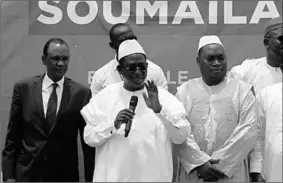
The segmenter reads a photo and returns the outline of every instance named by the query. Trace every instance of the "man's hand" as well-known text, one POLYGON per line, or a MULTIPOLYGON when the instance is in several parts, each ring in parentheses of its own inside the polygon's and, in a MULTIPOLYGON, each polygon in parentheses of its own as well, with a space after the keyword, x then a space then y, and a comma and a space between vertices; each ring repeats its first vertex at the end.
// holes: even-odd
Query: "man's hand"
POLYGON ((157 87, 154 83, 153 81, 147 81, 149 82, 145 83, 145 86, 147 90, 148 96, 147 96, 145 92, 142 93, 145 101, 146 105, 156 113, 160 113, 160 112, 162 108, 162 107, 159 101, 158 95, 158 91, 157 87))
POLYGON ((117 115, 114 122, 114 125, 117 130, 121 127, 121 124, 126 123, 129 121, 132 121, 133 117, 136 114, 129 109, 124 109, 120 111, 117 115))
POLYGON ((199 178, 201 178, 206 182, 215 182, 226 177, 226 175, 222 172, 214 167, 212 164, 218 164, 220 160, 214 160, 212 159, 208 161, 207 162, 200 166, 196 167, 196 169, 198 173, 199 178))
POLYGON ((252 182, 265 182, 265 181, 261 175, 260 173, 250 173, 251 181, 252 182))

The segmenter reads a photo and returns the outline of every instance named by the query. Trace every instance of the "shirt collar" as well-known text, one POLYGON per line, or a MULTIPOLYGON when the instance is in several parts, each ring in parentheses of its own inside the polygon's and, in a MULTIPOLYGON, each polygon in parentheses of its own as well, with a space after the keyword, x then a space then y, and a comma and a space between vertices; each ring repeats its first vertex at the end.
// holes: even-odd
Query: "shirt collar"
MULTIPOLYGON (((45 75, 42 83, 43 89, 46 89, 51 86, 54 82, 55 81, 53 81, 48 77, 47 72, 45 75)), ((61 88, 63 87, 63 85, 65 77, 64 75, 63 78, 57 82, 57 83, 60 89, 61 88)))
POLYGON ((124 85, 124 82, 123 81, 119 83, 120 85, 120 86, 124 92, 125 93, 128 95, 133 96, 131 95, 142 96, 142 94, 144 91, 147 95, 147 91, 145 86, 143 89, 135 91, 130 91, 125 89, 123 85, 124 85))
POLYGON ((201 85, 210 93, 214 93, 216 91, 217 93, 217 90, 221 90, 221 88, 222 88, 226 85, 228 81, 226 80, 229 78, 225 77, 224 80, 217 85, 214 85, 210 86, 205 83, 201 77, 200 79, 201 85))

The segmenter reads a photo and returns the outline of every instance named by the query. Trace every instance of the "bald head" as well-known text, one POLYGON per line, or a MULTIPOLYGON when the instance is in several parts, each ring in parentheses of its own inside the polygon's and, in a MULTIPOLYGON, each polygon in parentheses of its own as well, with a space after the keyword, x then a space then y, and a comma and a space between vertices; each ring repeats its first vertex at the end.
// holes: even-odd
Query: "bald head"
POLYGON ((133 32, 131 28, 128 24, 123 23, 119 23, 117 24, 116 24, 111 28, 109 33, 110 39, 111 42, 109 43, 110 47, 117 51, 119 46, 122 41, 129 39, 136 39, 133 32))

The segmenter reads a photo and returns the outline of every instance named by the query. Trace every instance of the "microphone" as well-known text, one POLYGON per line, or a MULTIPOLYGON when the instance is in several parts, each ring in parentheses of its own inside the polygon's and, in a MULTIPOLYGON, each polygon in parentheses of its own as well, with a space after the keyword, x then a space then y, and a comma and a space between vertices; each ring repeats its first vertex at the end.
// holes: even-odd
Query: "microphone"
MULTIPOLYGON (((133 112, 134 112, 138 102, 138 97, 134 95, 133 95, 130 100, 129 109, 133 112)), ((131 127, 132 123, 132 121, 128 121, 125 128, 125 137, 128 137, 131 127)))

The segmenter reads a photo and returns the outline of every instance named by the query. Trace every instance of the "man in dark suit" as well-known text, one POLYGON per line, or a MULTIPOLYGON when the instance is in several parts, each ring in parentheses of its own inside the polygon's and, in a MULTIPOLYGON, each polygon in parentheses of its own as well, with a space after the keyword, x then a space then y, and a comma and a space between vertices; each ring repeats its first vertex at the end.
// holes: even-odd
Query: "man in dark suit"
POLYGON ((4 181, 45 182, 79 182, 78 159, 78 152, 77 141, 78 131, 80 131, 84 160, 85 180, 89 182, 92 178, 94 167, 94 157, 95 153, 94 149, 85 144, 83 137, 83 131, 85 123, 80 113, 81 108, 89 101, 91 94, 90 90, 65 76, 68 67, 70 55, 69 48, 65 41, 59 38, 52 38, 46 42, 43 52, 42 60, 47 69, 46 74, 29 78, 16 83, 14 86, 8 127, 5 145, 2 155, 2 168, 4 181))

